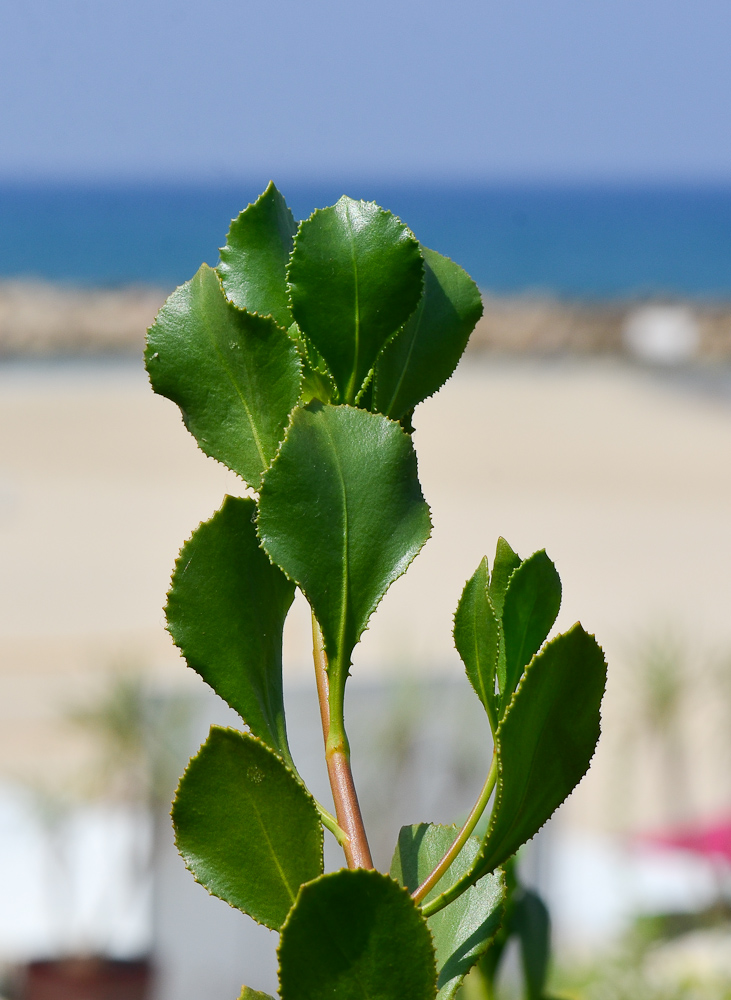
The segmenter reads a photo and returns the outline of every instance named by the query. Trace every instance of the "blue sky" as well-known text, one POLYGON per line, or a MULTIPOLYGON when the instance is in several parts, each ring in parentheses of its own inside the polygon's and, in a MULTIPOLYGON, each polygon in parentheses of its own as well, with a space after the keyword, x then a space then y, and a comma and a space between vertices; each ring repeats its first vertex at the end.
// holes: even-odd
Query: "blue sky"
POLYGON ((730 181, 731 177, 731 4, 726 0, 458 0, 447 2, 403 0, 211 0, 205 3, 140 0, 111 3, 100 0, 0 0, 0 179, 229 179, 261 174, 297 178, 349 176, 431 180, 730 181))

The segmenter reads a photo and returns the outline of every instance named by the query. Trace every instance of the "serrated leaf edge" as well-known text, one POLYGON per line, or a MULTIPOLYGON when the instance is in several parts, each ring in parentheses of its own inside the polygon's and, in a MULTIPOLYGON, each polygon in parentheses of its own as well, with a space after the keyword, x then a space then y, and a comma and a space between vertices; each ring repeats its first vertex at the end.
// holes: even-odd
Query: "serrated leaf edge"
POLYGON ((434 962, 434 981, 435 987, 434 1000, 437 1000, 437 992, 436 984, 438 977, 438 971, 436 965, 436 949, 433 934, 426 918, 423 914, 419 905, 414 902, 408 889, 400 885, 389 873, 381 872, 376 869, 352 869, 342 868, 332 872, 326 872, 314 879, 301 885, 296 898, 285 919, 280 929, 280 941, 277 947, 277 958, 281 969, 280 951, 282 943, 282 939, 302 894, 308 887, 337 875, 344 871, 360 872, 364 871, 375 872, 382 877, 390 880, 405 896, 423 922, 429 935, 434 962))
MULTIPOLYGON (((180 787, 189 770, 192 763, 197 758, 210 736, 211 731, 215 729, 231 732, 257 743, 282 764, 284 768, 304 791, 311 804, 316 817, 320 848, 321 863, 324 863, 324 831, 314 798, 302 781, 272 748, 257 736, 250 732, 222 726, 210 725, 208 737, 200 745, 196 753, 191 756, 179 780, 171 805, 169 814, 172 823, 174 809, 178 799, 180 787)), ((244 913, 261 926, 265 927, 269 930, 274 930, 253 915, 245 911, 210 889, 199 879, 184 857, 178 844, 177 832, 173 823, 175 847, 184 863, 187 870, 193 875, 194 881, 202 886, 209 895, 219 899, 238 912, 244 913)), ((294 906, 303 885, 309 883, 302 883, 290 911, 294 906)), ((287 919, 278 930, 280 934, 287 919)))
MULTIPOLYGON (((606 667, 606 658, 603 648, 597 641, 594 634, 586 632, 580 622, 576 621, 570 628, 548 640, 542 646, 534 655, 525 669, 501 720, 496 733, 496 747, 499 747, 500 730, 508 715, 528 675, 529 670, 548 646, 574 631, 578 627, 590 638, 594 640, 606 667)), ((482 849, 475 859, 472 872, 479 870, 480 857, 484 855, 484 849, 488 843, 498 817, 500 805, 502 800, 503 778, 502 758, 498 750, 497 756, 498 780, 496 784, 495 799, 488 828, 482 841, 482 849)), ((575 790, 589 771, 595 756, 602 730, 600 712, 599 731, 599 737, 586 766, 581 776, 571 790, 551 812, 530 838, 525 843, 532 841, 575 790)), ((480 877, 492 873, 493 869, 482 873, 480 877)))
MULTIPOLYGON (((465 590, 475 574, 473 573, 466 581, 461 591, 457 606, 452 615, 452 629, 453 643, 463 665, 465 674, 472 689, 485 710, 492 731, 492 721, 488 710, 482 701, 480 694, 475 687, 467 671, 466 665, 457 648, 454 636, 456 625, 456 619, 465 590)), ((488 572, 487 581, 485 588, 485 596, 496 621, 498 641, 497 646, 497 652, 499 657, 500 641, 503 634, 502 617, 498 615, 489 592, 489 564, 487 556, 483 556, 478 567, 485 561, 488 572)), ((495 707, 496 713, 499 717, 499 703, 496 699, 495 707)), ((497 699, 497 694, 492 696, 497 699)), ((497 669, 497 658, 496 660, 496 671, 497 669)))
MULTIPOLYGON (((223 247, 219 247, 219 262, 214 269, 218 276, 223 288, 224 295, 228 302, 236 308, 243 309, 235 304, 229 297, 226 292, 219 269, 222 263, 221 254, 228 246, 228 241, 231 231, 231 227, 250 209, 256 207, 269 192, 270 188, 274 188, 281 196, 294 221, 298 224, 298 228, 300 223, 296 220, 284 196, 274 183, 273 179, 270 179, 264 191, 256 198, 254 202, 249 202, 246 207, 239 212, 236 217, 231 219, 229 225, 226 237, 226 243, 223 247)), ((253 310, 244 310, 250 315, 255 315, 261 318, 268 318, 273 319, 273 313, 263 313, 253 310)), ((284 329, 275 322, 279 329, 284 329)))
MULTIPOLYGON (((474 961, 461 977, 459 977, 455 985, 455 991, 451 995, 452 998, 458 996, 458 992, 468 974, 475 966, 485 954, 502 928, 502 923, 505 916, 505 909, 508 893, 508 887, 502 867, 499 866, 491 872, 485 873, 484 877, 498 873, 500 874, 500 897, 498 905, 500 908, 500 921, 494 931, 479 947, 474 961)), ((436 1000, 439 1000, 440 991, 438 988, 436 1000)), ((475 887, 474 884, 465 891, 475 887)), ((427 924, 431 917, 428 917, 427 924)), ((448 996, 445 1000, 449 1000, 448 996)))
MULTIPOLYGON (((431 537, 433 528, 430 505, 424 496, 418 476, 418 457, 414 448, 412 440, 399 422, 383 414, 377 413, 373 416, 381 417, 397 427, 407 438, 411 442, 417 469, 416 479, 427 514, 429 522, 429 532, 403 568, 390 581, 386 589, 368 612, 366 624, 359 634, 353 649, 358 645, 363 635, 369 628, 372 617, 395 582, 405 574, 431 537)), ((297 587, 305 598, 314 614, 314 609, 306 590, 277 563, 271 557, 265 547, 259 531, 259 508, 257 503, 256 531, 260 546, 267 555, 270 562, 284 573, 285 577, 297 587)), ((360 412, 369 412, 348 404, 329 404, 321 403, 321 407, 352 410, 360 412)), ((293 417, 296 410, 300 409, 305 410, 310 404, 299 404, 290 412, 290 420, 287 427, 287 434, 292 425, 293 417)), ((274 459, 266 472, 274 466, 276 459, 274 459)), ((350 676, 349 666, 353 664, 350 660, 346 676, 350 676)), ((279 450, 286 439, 286 433, 284 438, 279 450)), ((264 486, 264 475, 261 482, 264 486)))
MULTIPOLYGON (((156 314, 155 318, 146 331, 145 348, 143 352, 143 361, 149 384, 154 394, 166 399, 177 406, 186 430, 194 440, 198 449, 206 456, 232 473, 250 490, 255 494, 259 492, 264 475, 275 461, 280 449, 290 422, 292 413, 298 404, 293 407, 283 430, 283 435, 269 464, 260 474, 259 486, 249 484, 240 473, 233 469, 206 449, 198 438, 189 428, 186 412, 180 404, 158 392, 152 383, 152 377, 147 365, 148 354, 152 348, 149 339, 150 331, 157 323, 159 315, 171 297, 184 286, 193 280, 195 276, 175 288, 166 299, 156 314)), ((225 301, 228 307, 242 314, 255 317, 260 320, 270 320, 276 330, 285 335, 289 341, 293 342, 287 330, 277 324, 271 314, 263 315, 236 305, 226 295, 216 268, 209 268, 216 276, 225 301)), ((299 389, 298 396, 301 396, 304 373, 302 361, 298 351, 296 351, 296 360, 299 371, 299 389)), ((154 358, 157 352, 148 355, 154 358)))
MULTIPOLYGON (((254 504, 255 511, 259 509, 254 497, 237 497, 230 494, 225 494, 220 506, 213 513, 210 517, 199 522, 197 526, 185 540, 179 551, 174 563, 163 611, 165 618, 165 629, 170 636, 173 644, 179 651, 188 669, 194 672, 215 695, 220 698, 235 712, 245 726, 249 725, 245 718, 207 681, 197 669, 191 665, 182 647, 173 634, 168 614, 168 607, 170 598, 175 588, 175 580, 179 567, 183 565, 183 553, 185 549, 202 527, 210 524, 215 517, 222 511, 225 504, 228 499, 236 500, 241 499, 251 500, 254 504)), ((258 549, 264 553, 270 565, 280 570, 291 583, 295 582, 290 580, 277 564, 273 563, 256 533, 258 549)), ((273 753, 280 758, 287 768, 292 770, 291 763, 275 748, 270 745, 266 744, 273 753)), ((302 778, 295 770, 294 774, 309 793, 302 778)), ((247 728, 246 733, 254 738, 261 740, 247 728)), ((183 574, 190 562, 189 558, 182 570, 183 574)), ((255 525, 255 516, 251 523, 255 525)))
MULTIPOLYGON (((332 205, 314 209, 308 218, 300 221, 295 235, 293 239, 293 245, 286 268, 287 296, 291 311, 294 319, 291 294, 290 270, 303 225, 322 213, 336 208, 339 203, 346 200, 365 206, 373 206, 384 215, 391 217, 404 228, 404 234, 415 243, 422 261, 422 266, 420 284, 421 292, 412 311, 404 322, 392 332, 377 353, 372 366, 355 395, 355 405, 366 390, 371 379, 375 377, 375 370, 381 354, 408 322, 417 310, 423 298, 425 286, 425 263, 422 252, 422 246, 409 226, 396 214, 372 201, 361 199, 354 199, 344 194, 332 205)), ((339 390, 328 367, 326 372, 320 372, 328 377, 335 386, 336 391, 339 395, 339 390)), ((297 324, 306 339, 310 338, 297 324)))
MULTIPOLYGON (((499 924, 495 931, 484 943, 480 948, 475 960, 470 967, 458 980, 454 986, 457 991, 473 966, 474 967, 487 950, 499 931, 501 924, 499 924)), ((498 905, 501 909, 501 923, 504 916, 504 909, 507 897, 507 883, 501 866, 499 866, 492 872, 488 872, 482 877, 499 872, 501 876, 500 881, 500 897, 498 905)), ((417 824, 411 824, 419 826, 424 825, 441 829, 448 830, 454 833, 455 837, 459 834, 461 828, 458 823, 448 824, 444 824, 426 821, 423 821, 417 824)), ((478 845, 478 852, 475 857, 475 861, 479 856, 479 849, 481 842, 478 837, 471 835, 466 843, 473 841, 478 845)), ((448 874, 447 870, 434 888, 435 891, 448 874)), ((432 914, 425 918, 431 934, 429 922, 436 914, 432 914)), ((436 947, 434 943, 434 936, 432 932, 432 939, 436 960, 436 947)), ((436 1000, 439 1000, 440 991, 437 987, 437 996, 436 1000)), ((440 971, 437 967, 437 984, 440 971)), ((473 888, 474 884, 465 890, 469 892, 469 888, 473 888)), ((435 898, 439 896, 440 892, 436 892, 435 898)), ((403 886, 407 891, 412 892, 407 887, 403 886)))
MULTIPOLYGON (((378 385, 378 362, 389 345, 410 321, 419 307, 423 298, 425 287, 425 277, 422 277, 422 296, 411 314, 398 330, 394 332, 378 353, 373 367, 374 395, 377 391, 378 385)), ((462 272, 465 276, 476 288, 480 297, 480 310, 467 340, 468 344, 477 324, 484 314, 484 301, 479 288, 474 280, 464 268, 447 255, 440 253, 440 256, 447 260, 462 272)), ((413 406, 415 407, 433 397, 445 387, 454 377, 466 350, 466 346, 453 370, 439 387, 426 395, 413 406)), ((420 250, 431 249, 418 242, 420 250)), ((431 251, 438 254, 440 251, 431 251)))

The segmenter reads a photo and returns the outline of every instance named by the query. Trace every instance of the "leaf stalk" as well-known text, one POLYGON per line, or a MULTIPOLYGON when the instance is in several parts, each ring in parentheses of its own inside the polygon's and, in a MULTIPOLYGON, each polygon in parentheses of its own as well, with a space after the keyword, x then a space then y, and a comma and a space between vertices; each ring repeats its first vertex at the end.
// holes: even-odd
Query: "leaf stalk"
POLYGON ((313 643, 313 655, 328 774, 334 801, 338 827, 344 835, 344 839, 337 838, 344 850, 348 869, 363 868, 370 869, 374 867, 351 770, 349 746, 343 725, 342 711, 337 719, 331 718, 331 706, 326 654, 321 630, 313 612, 312 619, 313 643))
MULTIPOLYGON (((456 838, 451 846, 438 864, 430 874, 412 894, 414 901, 418 904, 440 880, 460 853, 483 813, 488 803, 497 779, 497 753, 493 751, 492 762, 479 797, 456 838)), ((445 903, 433 909, 435 903, 443 897, 439 896, 429 906, 430 913, 426 913, 427 908, 423 908, 426 916, 442 908, 445 903)))

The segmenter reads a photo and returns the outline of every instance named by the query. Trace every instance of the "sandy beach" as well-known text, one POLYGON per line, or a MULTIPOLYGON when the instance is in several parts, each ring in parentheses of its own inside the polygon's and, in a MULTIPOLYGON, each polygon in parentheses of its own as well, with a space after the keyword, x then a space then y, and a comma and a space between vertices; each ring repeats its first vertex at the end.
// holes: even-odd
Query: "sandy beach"
MULTIPOLYGON (((683 765, 691 783, 673 770, 672 805, 687 822, 716 821, 729 802, 731 689, 711 685, 710 668, 731 663, 729 559, 731 552, 731 383, 728 364, 707 356, 671 369, 634 362, 619 350, 500 350, 470 350, 443 390, 416 409, 415 441, 423 490, 432 510, 433 538, 381 603, 355 654, 348 703, 354 766, 379 863, 386 864, 398 825, 423 817, 448 822, 468 808, 482 782, 490 736, 452 643, 452 616, 465 580, 502 533, 522 556, 545 546, 563 578, 563 602, 556 628, 563 630, 579 618, 603 645, 610 668, 602 737, 590 772, 553 820, 534 857, 559 942, 601 944, 629 920, 636 901, 628 886, 627 836, 668 823, 667 762, 652 741, 637 742, 632 694, 638 643, 670 637, 685 649, 689 683, 682 721, 683 765), (408 789, 382 776, 395 726, 426 754, 422 777, 410 773, 408 789), (376 742, 384 757, 369 777, 367 748, 376 742)), ((182 661, 164 629, 163 603, 181 543, 220 506, 225 493, 241 494, 242 481, 199 451, 172 403, 152 393, 140 359, 140 302, 124 349, 25 353, 0 363, 0 811, 25 802, 27 825, 2 842, 9 856, 18 859, 33 831, 38 803, 49 809, 82 794, 84 776, 98 767, 99 744, 69 722, 69 711, 98 703, 120 672, 141 673, 150 692, 190 696, 200 717, 188 753, 203 739, 209 722, 237 724, 182 661)), ((268 941, 192 883, 169 843, 160 882, 165 997, 198 997, 197 976, 214 953, 227 997, 253 966, 266 984, 268 941)), ((297 599, 285 627, 285 687, 295 756, 309 781, 324 781, 317 728, 312 676, 310 623, 305 602, 297 599)), ((5 958, 33 953, 11 907, 0 913, 5 958)), ((18 880, 9 887, 10 900, 26 898, 18 880)))
MULTIPOLYGON (((614 673, 627 663, 628 650, 642 630, 674 629, 697 653, 731 650, 727 561, 731 552, 731 401, 706 395, 695 385, 610 358, 572 358, 552 362, 484 356, 469 356, 443 390, 417 410, 415 437, 424 491, 432 510, 434 535, 405 578, 397 582, 379 609, 355 657, 355 680, 463 676, 451 639, 451 618, 464 581, 502 533, 523 555, 545 546, 558 567, 565 586, 560 628, 579 619, 601 639, 614 673)), ((64 705, 102 685, 114 664, 138 662, 159 685, 196 687, 198 680, 184 668, 163 629, 162 607, 174 559, 183 540, 219 506, 224 494, 242 491, 238 479, 198 451, 171 403, 152 394, 139 359, 117 360, 8 362, 0 367, 0 550, 0 698, 3 714, 0 754, 5 775, 27 776, 49 766, 67 768, 82 750, 57 721, 64 705)), ((309 678, 309 622, 303 605, 296 606, 287 625, 286 670, 292 684, 309 678)), ((600 825, 611 822, 600 753, 594 777, 582 787, 584 817, 600 825)), ((698 792, 697 810, 711 813, 726 792, 715 766, 698 792)), ((622 704, 610 698, 607 709, 609 741, 622 704)), ((706 740, 697 752, 712 758, 717 749, 706 740)), ((640 818, 652 819, 650 800, 640 818)))

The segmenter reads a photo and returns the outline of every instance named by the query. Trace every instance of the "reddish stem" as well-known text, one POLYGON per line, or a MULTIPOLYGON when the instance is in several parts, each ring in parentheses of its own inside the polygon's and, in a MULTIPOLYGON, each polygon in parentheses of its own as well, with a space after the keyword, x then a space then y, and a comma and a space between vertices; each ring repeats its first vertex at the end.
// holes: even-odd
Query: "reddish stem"
POLYGON ((320 628, 313 614, 312 618, 313 636, 313 656, 325 747, 326 762, 338 823, 347 836, 347 840, 342 844, 348 868, 374 868, 351 770, 348 744, 344 736, 331 735, 329 696, 329 682, 327 672, 327 660, 320 628))

